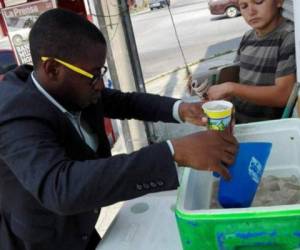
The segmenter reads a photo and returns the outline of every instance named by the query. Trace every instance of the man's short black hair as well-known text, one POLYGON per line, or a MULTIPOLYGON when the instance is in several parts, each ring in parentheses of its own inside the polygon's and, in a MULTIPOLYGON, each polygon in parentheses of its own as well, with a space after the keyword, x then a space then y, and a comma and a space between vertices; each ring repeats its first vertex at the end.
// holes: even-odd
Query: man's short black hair
POLYGON ((88 47, 98 43, 106 44, 105 38, 99 29, 89 21, 83 17, 71 11, 58 8, 44 12, 37 20, 31 29, 29 37, 30 49, 34 66, 36 67, 42 56, 55 57, 67 60, 81 58, 88 47))

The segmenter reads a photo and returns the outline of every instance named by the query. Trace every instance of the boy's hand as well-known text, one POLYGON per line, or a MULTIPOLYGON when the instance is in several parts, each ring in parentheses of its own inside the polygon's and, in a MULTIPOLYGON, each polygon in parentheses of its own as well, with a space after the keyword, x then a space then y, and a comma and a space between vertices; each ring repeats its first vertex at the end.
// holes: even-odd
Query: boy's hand
POLYGON ((227 82, 220 84, 211 86, 208 90, 207 93, 208 99, 210 100, 214 100, 229 99, 232 95, 234 83, 232 82, 227 82))

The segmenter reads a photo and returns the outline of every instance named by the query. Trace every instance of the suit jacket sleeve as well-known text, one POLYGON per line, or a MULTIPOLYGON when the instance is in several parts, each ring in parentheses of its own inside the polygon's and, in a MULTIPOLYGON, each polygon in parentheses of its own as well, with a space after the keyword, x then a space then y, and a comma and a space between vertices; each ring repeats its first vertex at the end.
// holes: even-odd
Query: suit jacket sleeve
POLYGON ((107 158, 81 161, 75 160, 68 156, 62 143, 57 136, 57 128, 49 126, 48 121, 35 117, 25 117, 21 119, 7 121, 0 126, 0 138, 1 158, 14 174, 25 189, 29 192, 46 208, 59 214, 75 214, 111 204, 116 202, 138 197, 147 193, 173 189, 177 188, 178 184, 177 174, 173 159, 165 142, 149 146, 128 155, 123 154, 107 158))
POLYGON ((172 98, 168 97, 164 97, 157 95, 132 92, 134 93, 124 93, 117 90, 107 89, 107 88, 102 91, 102 103, 104 111, 104 114, 106 117, 122 119, 130 119, 132 118, 140 120, 150 121, 157 122, 155 121, 172 122, 179 122, 174 119, 172 114, 173 106, 177 99, 172 98))

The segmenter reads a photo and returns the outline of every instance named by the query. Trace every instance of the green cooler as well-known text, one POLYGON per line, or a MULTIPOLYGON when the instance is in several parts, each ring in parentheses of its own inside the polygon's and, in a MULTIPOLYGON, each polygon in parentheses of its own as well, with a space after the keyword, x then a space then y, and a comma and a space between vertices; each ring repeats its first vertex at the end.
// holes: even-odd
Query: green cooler
MULTIPOLYGON (((214 177, 211 173, 203 171, 198 171, 186 168, 181 179, 181 186, 178 193, 176 208, 176 218, 182 244, 184 250, 294 250, 300 248, 300 204, 297 203, 300 198, 300 190, 293 193, 296 203, 282 204, 282 200, 269 205, 262 204, 258 206, 247 208, 236 208, 232 209, 212 208, 212 201, 215 196, 219 179, 214 177)), ((240 142, 259 142, 264 141, 273 143, 272 150, 266 166, 263 178, 270 176, 278 178, 288 178, 293 177, 300 181, 300 119, 283 119, 272 121, 262 122, 236 126, 235 133, 240 142)), ((272 191, 268 195, 272 198, 272 191)))

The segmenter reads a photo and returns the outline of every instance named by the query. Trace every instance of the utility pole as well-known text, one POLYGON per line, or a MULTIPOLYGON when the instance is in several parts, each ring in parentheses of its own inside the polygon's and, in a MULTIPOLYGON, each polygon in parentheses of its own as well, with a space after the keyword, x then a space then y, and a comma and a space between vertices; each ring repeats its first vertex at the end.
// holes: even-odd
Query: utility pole
MULTIPOLYGON (((107 60, 114 87, 123 91, 124 92, 131 92, 138 91, 145 92, 144 82, 133 33, 128 8, 126 0, 90 0, 94 3, 90 5, 93 18, 100 29, 106 37, 108 44, 108 60, 107 60)), ((146 131, 146 127, 144 123, 136 120, 130 120, 128 121, 122 121, 122 130, 125 139, 124 142, 128 153, 133 150, 137 150, 144 146, 148 145, 148 141, 146 131)))

